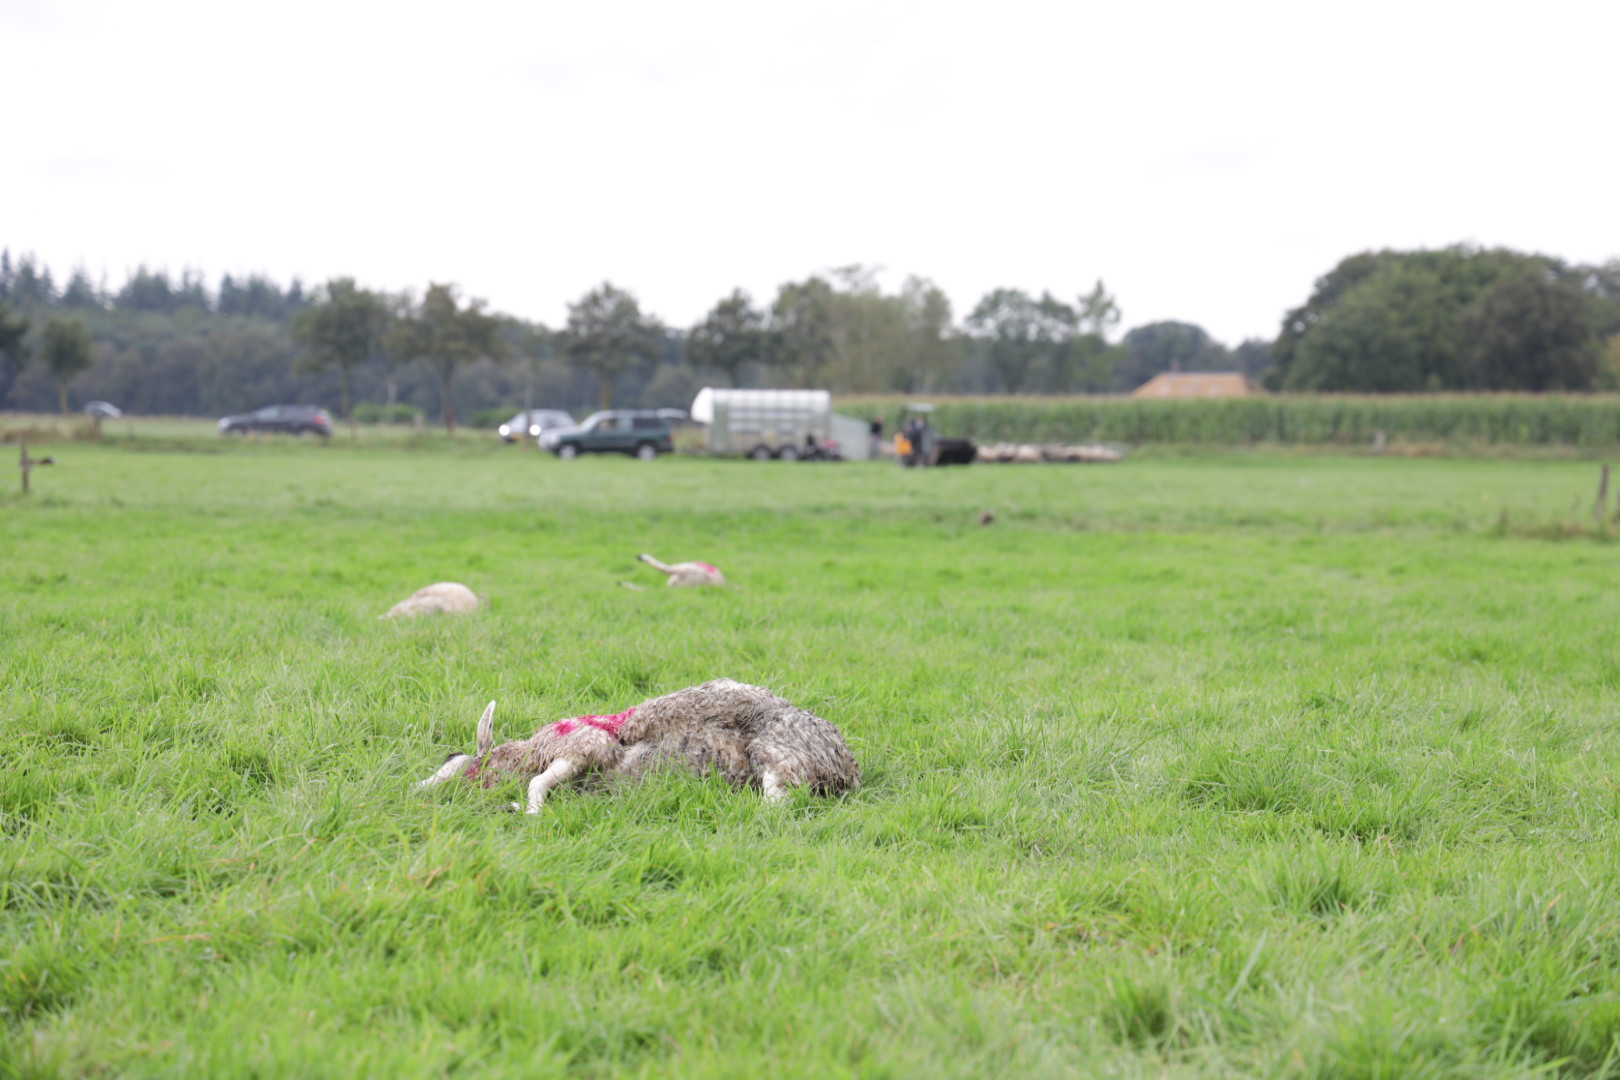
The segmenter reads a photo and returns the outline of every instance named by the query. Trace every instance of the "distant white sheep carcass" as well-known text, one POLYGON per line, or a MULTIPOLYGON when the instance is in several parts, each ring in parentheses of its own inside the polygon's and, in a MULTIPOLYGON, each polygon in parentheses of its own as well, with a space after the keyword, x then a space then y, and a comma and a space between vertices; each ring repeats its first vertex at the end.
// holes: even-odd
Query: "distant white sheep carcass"
POLYGON ((666 564, 648 554, 640 554, 639 560, 670 576, 667 585, 679 586, 725 585, 724 575, 713 565, 702 562, 685 562, 673 564, 666 564))
POLYGON ((462 613, 477 610, 482 599, 465 585, 452 582, 440 582, 419 589, 408 598, 396 604, 381 618, 412 617, 424 614, 441 613, 462 613))

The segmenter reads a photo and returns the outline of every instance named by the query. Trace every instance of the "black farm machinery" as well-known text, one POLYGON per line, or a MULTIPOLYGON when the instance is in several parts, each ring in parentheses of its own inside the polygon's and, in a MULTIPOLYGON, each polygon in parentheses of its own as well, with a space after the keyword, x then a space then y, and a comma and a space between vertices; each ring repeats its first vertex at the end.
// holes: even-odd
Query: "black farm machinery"
POLYGON ((943 437, 935 431, 932 421, 935 406, 927 403, 910 403, 905 406, 901 428, 895 439, 896 456, 901 465, 908 467, 927 466, 965 465, 974 462, 977 450, 974 443, 969 439, 943 437))

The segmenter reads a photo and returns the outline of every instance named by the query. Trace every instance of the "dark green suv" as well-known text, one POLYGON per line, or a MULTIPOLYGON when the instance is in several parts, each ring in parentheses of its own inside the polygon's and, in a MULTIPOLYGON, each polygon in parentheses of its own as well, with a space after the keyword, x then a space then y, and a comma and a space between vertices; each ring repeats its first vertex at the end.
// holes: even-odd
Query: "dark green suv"
POLYGON ((562 459, 569 460, 582 453, 624 453, 645 460, 652 460, 662 453, 671 453, 674 448, 671 430, 667 419, 654 411, 628 410, 613 410, 594 413, 576 426, 551 429, 542 432, 538 440, 541 447, 550 450, 562 459))

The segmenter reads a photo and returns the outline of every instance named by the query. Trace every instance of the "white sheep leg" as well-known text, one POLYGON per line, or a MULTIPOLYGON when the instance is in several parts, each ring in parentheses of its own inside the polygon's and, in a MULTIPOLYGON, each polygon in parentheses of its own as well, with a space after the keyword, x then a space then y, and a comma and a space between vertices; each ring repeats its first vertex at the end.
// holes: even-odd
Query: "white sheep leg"
POLYGON ((765 769, 761 777, 763 798, 769 804, 779 804, 788 800, 789 796, 788 788, 784 785, 778 772, 773 769, 765 769))
POLYGON ((423 790, 438 786, 461 774, 472 760, 469 755, 459 754, 451 757, 432 775, 426 779, 414 785, 414 790, 423 790))
POLYGON ((576 776, 582 769, 581 764, 571 759, 564 758, 556 760, 543 772, 533 778, 528 786, 527 814, 540 814, 546 793, 576 776))

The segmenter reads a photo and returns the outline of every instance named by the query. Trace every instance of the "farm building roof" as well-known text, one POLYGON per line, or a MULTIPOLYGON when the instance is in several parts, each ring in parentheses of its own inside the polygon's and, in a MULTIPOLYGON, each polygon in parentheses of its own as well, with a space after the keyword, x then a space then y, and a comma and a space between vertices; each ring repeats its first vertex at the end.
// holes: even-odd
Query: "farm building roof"
POLYGON ((1196 398, 1211 397, 1243 397, 1266 393, 1254 380, 1239 372, 1171 372, 1159 374, 1132 392, 1132 396, 1141 397, 1196 398))

